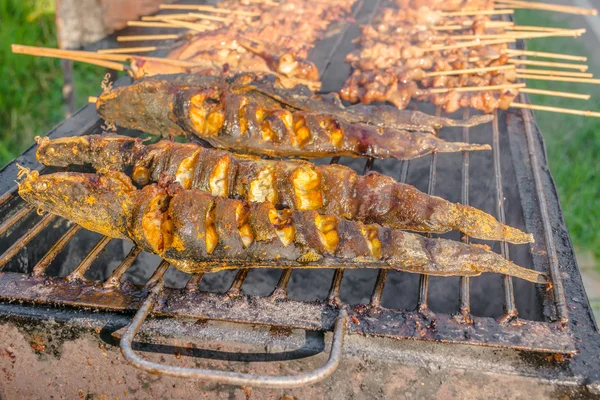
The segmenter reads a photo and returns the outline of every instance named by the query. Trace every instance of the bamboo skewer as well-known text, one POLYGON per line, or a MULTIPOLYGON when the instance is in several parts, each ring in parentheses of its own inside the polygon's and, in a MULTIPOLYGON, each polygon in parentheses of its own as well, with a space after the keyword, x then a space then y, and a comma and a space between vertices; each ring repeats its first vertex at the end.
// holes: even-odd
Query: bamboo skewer
POLYGON ((518 89, 525 88, 526 84, 523 83, 517 84, 500 85, 482 86, 471 86, 452 88, 441 88, 427 89, 422 92, 429 94, 434 94, 447 93, 452 91, 457 92, 465 92, 490 91, 501 90, 518 89))
POLYGON ((485 72, 492 71, 498 71, 510 69, 515 69, 515 65, 503 65, 499 66, 495 66, 476 68, 464 69, 460 70, 438 71, 426 73, 424 77, 429 77, 451 75, 457 75, 464 74, 485 72))
POLYGON ((174 25, 169 23, 163 22, 156 22, 134 21, 128 21, 126 26, 133 27, 155 28, 180 28, 177 26, 172 26, 174 25))
POLYGON ((119 54, 124 53, 124 54, 144 52, 151 52, 160 49, 160 47, 154 46, 147 46, 143 47, 127 47, 119 48, 103 49, 96 51, 100 54, 119 54))
POLYGON ((594 16, 597 15, 597 10, 593 9, 589 9, 571 6, 559 5, 536 2, 512 0, 495 0, 497 8, 505 6, 509 8, 518 8, 533 9, 551 11, 581 15, 590 15, 594 16))
POLYGON ((545 67, 550 67, 568 69, 575 69, 584 72, 588 70, 588 66, 584 64, 575 64, 552 62, 540 61, 536 60, 532 60, 512 59, 512 58, 507 62, 514 64, 527 65, 545 67))
POLYGON ((515 39, 497 39, 499 40, 479 41, 472 41, 454 44, 453 45, 437 46, 432 46, 429 48, 421 49, 426 52, 433 51, 439 51, 444 50, 464 48, 473 47, 478 47, 499 44, 510 43, 515 42, 515 39))
POLYGON ((578 78, 558 76, 547 76, 532 74, 517 74, 516 77, 522 79, 542 80, 549 81, 579 83, 596 84, 600 84, 600 79, 578 78))
POLYGON ((207 20, 216 21, 220 22, 227 21, 227 18, 221 17, 198 13, 188 13, 189 16, 195 17, 198 19, 202 19, 207 20))
POLYGON ((564 54, 543 52, 532 51, 511 49, 507 49, 503 51, 509 55, 516 56, 528 56, 544 58, 549 58, 566 60, 587 62, 587 57, 581 56, 568 55, 564 54))
POLYGON ((554 91, 529 88, 526 87, 519 90, 521 93, 534 94, 545 95, 557 97, 573 98, 574 99, 589 100, 592 96, 588 94, 582 94, 567 92, 554 91))
POLYGON ((102 54, 94 52, 70 50, 65 50, 49 48, 29 46, 17 45, 12 44, 12 49, 13 53, 20 54, 25 54, 35 56, 44 56, 69 59, 81 59, 97 61, 129 61, 132 59, 136 59, 159 62, 164 64, 188 68, 196 67, 213 66, 213 63, 209 62, 204 63, 164 58, 153 57, 137 56, 126 54, 102 54))
POLYGON ((208 30, 212 30, 216 28, 209 26, 196 23, 181 21, 173 19, 172 19, 168 22, 179 27, 187 28, 187 29, 199 32, 204 32, 208 30))
POLYGON ((545 32, 527 32, 511 33, 511 32, 495 34, 471 34, 461 35, 439 36, 434 37, 434 39, 441 40, 451 39, 460 40, 478 40, 485 39, 485 40, 506 38, 521 39, 548 38, 546 37, 577 37, 586 32, 584 28, 581 30, 572 30, 545 32))
POLYGON ((583 116, 600 118, 600 112, 581 110, 570 109, 555 107, 539 105, 522 103, 513 102, 510 106, 512 108, 530 109, 533 110, 554 112, 561 113, 583 116))
POLYGON ((152 16, 145 16, 141 17, 142 21, 160 21, 171 18, 188 19, 192 20, 197 19, 191 16, 187 13, 183 14, 164 14, 152 16))
POLYGON ((549 76, 561 76, 583 78, 593 78, 593 74, 591 73, 574 72, 568 71, 549 70, 541 69, 535 69, 517 68, 516 71, 518 73, 527 74, 531 74, 549 76))
POLYGON ((512 26, 507 28, 507 29, 517 31, 530 31, 549 32, 570 30, 572 29, 562 28, 551 27, 539 26, 534 26, 518 25, 514 25, 512 26))
POLYGON ((491 10, 482 10, 466 11, 446 12, 442 12, 439 14, 443 17, 465 16, 480 15, 501 15, 514 14, 514 10, 506 9, 493 9, 491 10))
POLYGON ((236 14, 242 16, 249 16, 251 17, 256 16, 260 16, 260 14, 255 12, 251 12, 242 10, 233 10, 207 5, 191 5, 169 4, 160 4, 159 9, 163 10, 167 9, 172 10, 182 10, 201 11, 214 13, 231 14, 236 14))
MULTIPOLYGON (((451 30, 458 30, 469 29, 472 25, 474 21, 465 21, 461 24, 449 25, 437 25, 431 26, 431 29, 440 31, 451 30)), ((489 21, 485 23, 485 28, 491 29, 492 28, 506 28, 514 26, 514 22, 508 21, 489 21)))
POLYGON ((115 39, 119 42, 125 42, 144 41, 165 40, 169 40, 178 39, 182 36, 179 34, 159 34, 155 35, 139 35, 119 36, 115 39))

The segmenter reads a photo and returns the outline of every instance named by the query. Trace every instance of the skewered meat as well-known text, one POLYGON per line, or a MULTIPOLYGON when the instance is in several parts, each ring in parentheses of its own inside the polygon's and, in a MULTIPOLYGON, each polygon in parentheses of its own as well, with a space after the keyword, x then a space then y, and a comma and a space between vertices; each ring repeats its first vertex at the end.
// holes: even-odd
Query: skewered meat
POLYGON ((167 186, 149 185, 138 191, 125 174, 113 173, 104 176, 68 172, 41 176, 35 171, 30 173, 24 170, 20 175, 26 175, 19 185, 19 194, 26 201, 42 210, 62 216, 85 228, 114 238, 129 239, 144 249, 160 256, 182 271, 190 273, 245 267, 297 267, 390 268, 403 271, 444 276, 474 276, 486 272, 507 274, 538 283, 548 283, 546 274, 517 266, 499 255, 482 247, 441 239, 431 239, 398 230, 355 222, 332 216, 323 216, 314 211, 300 211, 278 210, 269 202, 251 203, 214 196, 201 190, 186 190, 176 183, 167 186))
POLYGON ((476 47, 455 48, 451 46, 459 43, 460 35, 474 38, 483 33, 490 34, 503 33, 499 29, 488 28, 499 21, 491 21, 490 16, 441 18, 440 12, 434 11, 446 6, 452 9, 454 5, 446 2, 440 3, 428 1, 404 1, 406 8, 397 9, 383 8, 374 25, 363 26, 358 48, 347 55, 346 60, 355 70, 346 81, 340 93, 342 98, 353 103, 359 102, 366 103, 388 101, 398 108, 405 109, 412 100, 427 101, 442 107, 445 112, 452 113, 462 107, 471 107, 489 113, 499 108, 506 109, 518 94, 518 90, 514 88, 490 91, 452 91, 456 88, 506 85, 516 82, 515 69, 507 69, 466 73, 455 75, 427 76, 431 72, 436 72, 483 68, 506 65, 510 58, 503 53, 506 43, 476 47), (451 28, 450 32, 458 32, 459 36, 446 33, 445 24, 451 28), (428 90, 436 88, 450 89, 442 93, 428 90), (450 45, 449 49, 441 50, 434 48, 450 45), (433 9, 423 9, 428 3, 433 9), (425 15, 437 17, 424 19, 425 15))
MULTIPOLYGON (((167 81, 149 78, 131 85, 111 90, 102 94, 96 104, 98 113, 105 119, 117 125, 164 136, 193 135, 204 139, 214 146, 238 152, 276 157, 285 156, 312 158, 330 156, 342 156, 411 159, 433 152, 447 152, 489 150, 490 146, 457 142, 447 142, 430 133, 382 127, 361 122, 353 123, 332 114, 300 110, 290 110, 272 98, 242 85, 235 87, 224 82, 207 79, 204 85, 173 84, 167 81)), ((198 77, 191 77, 195 82, 199 81, 198 77)))
POLYGON ((469 206, 451 203, 439 197, 430 196, 409 185, 396 182, 392 178, 373 172, 361 177, 349 168, 339 165, 316 166, 308 162, 287 160, 276 161, 250 157, 240 157, 226 151, 204 148, 193 143, 183 144, 165 140, 146 146, 138 139, 122 136, 94 135, 50 140, 46 138, 38 140, 37 159, 46 166, 67 167, 71 165, 90 165, 98 172, 119 171, 130 171, 135 183, 142 186, 162 180, 177 182, 185 189, 205 190, 215 196, 223 196, 255 202, 269 201, 278 207, 299 210, 312 210, 353 220, 420 232, 443 233, 453 229, 461 231, 472 237, 489 240, 503 240, 515 243, 533 242, 533 237, 518 230, 502 224, 488 214, 469 206))

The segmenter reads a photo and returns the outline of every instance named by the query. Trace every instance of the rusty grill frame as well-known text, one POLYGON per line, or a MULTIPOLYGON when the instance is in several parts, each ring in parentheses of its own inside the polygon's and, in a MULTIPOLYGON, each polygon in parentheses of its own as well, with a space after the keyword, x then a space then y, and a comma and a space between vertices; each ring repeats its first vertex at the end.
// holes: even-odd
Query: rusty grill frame
MULTIPOLYGON (((470 311, 470 278, 460 278, 459 307, 455 314, 435 314, 428 309, 429 277, 422 274, 419 281, 418 305, 416 310, 397 310, 383 308, 380 303, 389 271, 379 270, 368 306, 349 307, 340 300, 340 291, 345 269, 336 269, 327 300, 322 302, 304 302, 287 299, 286 290, 293 270, 284 270, 271 294, 267 297, 247 296, 241 290, 249 269, 239 269, 228 291, 222 294, 199 291, 202 274, 193 274, 184 289, 165 288, 152 309, 154 315, 269 325, 300 329, 331 331, 340 309, 345 308, 349 314, 348 333, 396 338, 406 338, 511 348, 536 352, 575 355, 579 349, 575 344, 562 279, 567 279, 574 294, 583 291, 579 276, 568 276, 560 263, 557 251, 554 219, 562 220, 559 206, 549 209, 547 195, 554 199, 555 192, 551 176, 545 167, 546 158, 542 140, 530 110, 496 112, 492 125, 494 179, 495 179, 496 218, 505 223, 505 215, 500 144, 500 134, 507 134, 511 150, 516 175, 526 226, 536 239, 532 254, 534 268, 549 272, 553 288, 545 294, 543 307, 544 321, 519 320, 512 278, 504 275, 504 315, 499 319, 471 316, 470 311), (506 121, 506 132, 500 132, 499 121, 506 121)), ((111 312, 136 312, 169 267, 163 261, 145 286, 121 285, 121 278, 142 251, 136 245, 104 283, 85 281, 84 275, 99 255, 113 239, 102 237, 77 268, 64 279, 45 276, 45 270, 57 255, 80 230, 80 226, 72 225, 36 264, 31 275, 0 271, 0 302, 25 302, 40 306, 66 306, 90 308, 111 312)), ((92 105, 88 105, 47 134, 51 138, 80 135, 99 131, 102 124, 92 105)), ((322 61, 318 65, 327 86, 328 77, 336 73, 331 67, 342 55, 338 48, 356 27, 346 25, 340 33, 322 40, 325 44, 316 48, 312 55, 322 61)), ((35 159, 35 147, 31 146, 23 155, 0 171, 0 208, 14 201, 17 187, 7 184, 16 174, 16 163, 37 170, 43 169, 35 159)), ((0 256, 0 270, 58 217, 46 214, 0 256)), ((31 206, 23 205, 0 224, 0 236, 10 231, 22 220, 35 211, 31 206)), ((469 204, 469 152, 462 154, 461 189, 461 203, 469 204)), ((371 2, 360 0, 355 5, 354 16, 358 19, 372 17, 382 1, 371 2)), ((435 195, 438 155, 430 155, 428 193, 435 195)), ((406 182, 409 171, 410 161, 399 163, 399 181, 406 182)), ((501 252, 504 257, 510 258, 508 244, 502 243, 501 252)), ((374 159, 367 159, 364 168, 366 174, 374 165, 374 159)), ((469 142, 470 128, 463 128, 463 141, 469 142)), ((339 163, 339 157, 330 161, 339 163)), ((528 98, 522 94, 522 102, 528 98)), ((569 270, 576 273, 576 267, 569 270)))

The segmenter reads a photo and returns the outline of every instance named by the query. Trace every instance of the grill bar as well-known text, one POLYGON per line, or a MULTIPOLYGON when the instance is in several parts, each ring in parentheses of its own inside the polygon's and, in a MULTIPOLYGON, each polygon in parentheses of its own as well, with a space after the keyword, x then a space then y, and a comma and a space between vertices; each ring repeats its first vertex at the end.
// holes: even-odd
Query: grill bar
POLYGON ((185 289, 188 291, 195 291, 199 289, 199 285, 202 279, 204 274, 202 273, 193 273, 186 285, 185 289))
POLYGON ((121 285, 121 279, 124 273, 130 268, 133 263, 137 258, 142 251, 142 248, 136 245, 132 248, 128 254, 117 268, 113 272, 107 279, 103 285, 104 288, 119 288, 121 285))
POLYGON ((0 256, 0 270, 33 239, 54 220, 57 216, 50 214, 46 214, 24 235, 0 256))
POLYGON ((56 257, 62 250, 82 228, 80 225, 72 225, 63 235, 52 247, 33 268, 33 275, 37 277, 43 277, 45 274, 47 268, 56 257))
MULTIPOLYGON (((506 223, 505 217, 504 200, 504 195, 502 183, 502 176, 500 154, 500 145, 498 119, 498 114, 495 110, 492 123, 493 141, 493 154, 494 170, 496 190, 496 196, 497 218, 502 224, 506 223)), ((502 319, 507 320, 517 316, 518 312, 515 305, 514 288, 512 278, 506 274, 503 278, 504 288, 504 305, 505 315, 502 319)), ((508 259, 510 258, 508 245, 505 241, 501 243, 501 252, 502 256, 508 259)))
POLYGON ((340 297, 340 289, 344 274, 344 268, 340 268, 335 270, 330 290, 328 296, 328 302, 331 304, 342 304, 340 297))
POLYGON ((227 292, 228 296, 232 297, 236 297, 242 295, 241 289, 244 282, 248 274, 249 270, 250 269, 244 268, 238 270, 234 279, 228 291, 227 292))
POLYGON ((285 268, 282 272, 275 288, 269 297, 276 299, 283 299, 287 298, 287 287, 293 270, 290 268, 285 268))
POLYGON ((27 204, 21 208, 14 214, 5 221, 0 225, 0 235, 4 234, 12 227, 18 222, 25 217, 34 210, 33 206, 27 204))
POLYGON ((84 276, 94 262, 110 242, 113 239, 107 236, 103 236, 97 243, 75 270, 66 277, 66 280, 71 282, 77 280, 84 280, 84 276))
MULTIPOLYGON (((558 258, 554 241, 545 192, 540 172, 540 166, 537 153, 535 149, 532 126, 532 114, 526 110, 522 110, 521 114, 523 118, 527 143, 530 157, 537 197, 541 213, 544 232, 545 243, 546 242, 549 265, 549 270, 552 282, 552 287, 558 320, 563 327, 566 327, 569 321, 564 289, 560 274, 558 258)), ((523 101, 527 101, 522 94, 521 96, 523 101)))
MULTIPOLYGON (((460 277, 459 300, 459 306, 461 315, 466 322, 470 321, 470 288, 469 284, 470 282, 469 277, 460 277)), ((465 205, 469 205, 470 179, 469 160, 469 152, 465 151, 462 155, 462 181, 461 202, 465 205)), ((468 127, 464 127, 463 130, 463 142, 469 143, 470 139, 470 131, 468 127)), ((468 235, 462 235, 461 239, 463 242, 468 244, 470 240, 468 235)), ((470 114, 469 109, 465 109, 463 115, 464 119, 468 118, 470 114)))
POLYGON ((18 189, 18 188, 17 184, 0 196, 0 207, 7 203, 9 200, 13 198, 13 197, 16 193, 18 189))

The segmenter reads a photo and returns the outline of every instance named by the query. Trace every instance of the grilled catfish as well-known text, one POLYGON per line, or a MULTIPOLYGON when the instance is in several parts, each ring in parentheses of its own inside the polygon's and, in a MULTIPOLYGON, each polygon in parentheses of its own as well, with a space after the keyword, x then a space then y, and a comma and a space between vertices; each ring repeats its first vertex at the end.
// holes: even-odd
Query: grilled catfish
POLYGON ((178 182, 186 189, 198 189, 209 191, 212 195, 244 199, 253 202, 270 201, 278 207, 299 210, 315 210, 322 214, 329 214, 367 223, 375 223, 390 227, 421 232, 440 233, 457 230, 476 238, 521 243, 533 242, 532 235, 502 224, 490 215, 472 207, 449 202, 439 197, 430 196, 409 185, 400 183, 387 176, 372 172, 362 176, 347 167, 339 165, 316 166, 309 162, 297 160, 267 160, 251 156, 238 156, 224 150, 208 149, 193 143, 181 143, 165 140, 145 146, 140 139, 115 135, 93 135, 54 139, 38 138, 37 158, 43 165, 59 167, 74 165, 90 165, 99 172, 112 171, 129 172, 135 183, 142 186, 165 179, 178 182))
POLYGON ((367 108, 355 113, 346 110, 346 114, 353 115, 354 120, 343 117, 341 108, 329 105, 326 112, 317 111, 313 101, 310 109, 299 109, 288 106, 274 98, 254 89, 255 84, 250 76, 245 86, 244 76, 235 78, 231 81, 209 77, 202 79, 192 75, 186 83, 185 75, 172 82, 164 79, 149 78, 130 85, 105 92, 98 99, 96 105, 98 113, 106 120, 119 126, 165 136, 198 136, 216 147, 243 153, 276 157, 290 157, 313 158, 331 156, 390 158, 408 160, 434 152, 451 152, 481 150, 489 150, 491 146, 458 142, 447 142, 428 131, 399 128, 402 124, 384 123, 389 116, 380 113, 379 124, 367 123, 367 108))
POLYGON ((20 174, 24 178, 19 184, 19 194, 25 201, 42 210, 62 216, 85 228, 113 238, 129 239, 145 250, 157 254, 185 273, 206 272, 243 267, 249 268, 280 267, 313 268, 333 267, 356 268, 388 268, 403 271, 443 276, 475 276, 485 272, 507 274, 538 283, 549 283, 545 274, 518 266, 498 254, 481 247, 442 239, 432 239, 395 229, 363 224, 334 216, 323 216, 314 211, 277 210, 270 202, 254 203, 214 196, 205 191, 183 188, 178 184, 161 185, 153 184, 138 190, 124 173, 114 172, 104 175, 64 172, 41 176, 37 173, 23 169, 20 174))

